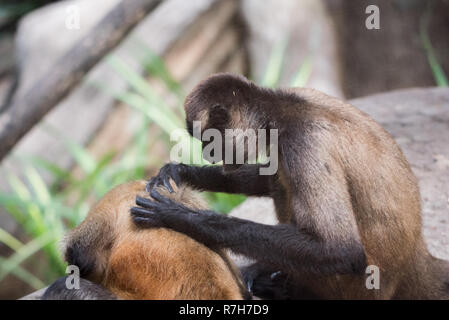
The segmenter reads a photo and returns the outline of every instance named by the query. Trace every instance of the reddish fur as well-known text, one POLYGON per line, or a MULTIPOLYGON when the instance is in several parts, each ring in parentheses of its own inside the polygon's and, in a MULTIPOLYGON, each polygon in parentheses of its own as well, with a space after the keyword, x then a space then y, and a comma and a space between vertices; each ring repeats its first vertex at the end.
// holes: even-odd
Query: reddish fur
MULTIPOLYGON (((109 192, 93 207, 85 221, 67 237, 68 245, 76 239, 90 239, 88 253, 93 255, 97 263, 91 279, 101 284, 122 299, 242 299, 240 278, 236 270, 223 252, 216 252, 186 236, 171 230, 161 228, 141 230, 136 228, 132 222, 129 210, 134 204, 137 195, 146 196, 144 181, 136 181, 120 185, 109 192)), ((180 188, 173 194, 169 194, 163 187, 159 191, 191 207, 205 209, 203 201, 187 188, 180 188)))

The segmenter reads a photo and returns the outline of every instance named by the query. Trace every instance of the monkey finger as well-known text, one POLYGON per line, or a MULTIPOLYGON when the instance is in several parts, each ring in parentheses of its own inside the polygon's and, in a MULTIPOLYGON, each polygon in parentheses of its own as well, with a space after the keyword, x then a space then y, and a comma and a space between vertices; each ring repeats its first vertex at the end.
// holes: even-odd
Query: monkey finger
POLYGON ((170 172, 171 174, 170 164, 165 164, 160 170, 157 177, 158 177, 158 184, 156 185, 163 184, 165 187, 171 193, 175 192, 174 191, 170 183, 170 172))
POLYGON ((147 183, 145 189, 148 194, 156 185, 157 187, 157 177, 152 177, 147 183))
POLYGON ((150 196, 156 201, 167 205, 171 205, 173 202, 169 199, 163 196, 157 191, 154 188, 152 191, 151 189, 150 196))
POLYGON ((137 207, 132 207, 130 211, 132 216, 138 216, 143 217, 154 216, 156 213, 151 210, 147 208, 137 207))
POLYGON ((180 177, 179 171, 182 165, 183 164, 173 164, 171 165, 171 169, 170 171, 172 180, 174 181, 177 186, 179 186, 180 180, 181 180, 180 177))
POLYGON ((154 219, 150 217, 146 217, 134 216, 133 219, 134 223, 138 226, 140 227, 149 228, 164 227, 163 223, 158 219, 154 219))
POLYGON ((142 197, 137 196, 136 199, 136 203, 137 205, 147 209, 155 209, 159 206, 155 202, 149 199, 142 197))
POLYGON ((170 182, 170 178, 171 177, 167 176, 163 179, 163 185, 167 188, 170 193, 173 193, 174 191, 172 186, 170 182))

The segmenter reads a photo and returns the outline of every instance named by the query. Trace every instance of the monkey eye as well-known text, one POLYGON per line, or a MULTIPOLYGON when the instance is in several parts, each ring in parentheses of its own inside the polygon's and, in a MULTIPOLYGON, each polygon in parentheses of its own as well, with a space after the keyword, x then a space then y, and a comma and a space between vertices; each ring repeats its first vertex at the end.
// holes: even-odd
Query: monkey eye
POLYGON ((217 110, 221 110, 219 109, 223 110, 224 108, 223 106, 219 104, 215 104, 214 106, 213 104, 212 110, 216 111, 217 110))

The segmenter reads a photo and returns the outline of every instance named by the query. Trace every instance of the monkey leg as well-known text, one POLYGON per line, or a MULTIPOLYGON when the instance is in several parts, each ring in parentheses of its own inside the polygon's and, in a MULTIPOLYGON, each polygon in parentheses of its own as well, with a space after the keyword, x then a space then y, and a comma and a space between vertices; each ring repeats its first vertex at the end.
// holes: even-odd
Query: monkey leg
POLYGON ((224 216, 208 210, 197 211, 193 210, 162 196, 153 189, 150 195, 154 200, 138 197, 136 203, 141 207, 135 207, 130 210, 134 221, 138 226, 146 228, 157 227, 166 227, 185 234, 198 241, 210 247, 221 248, 228 248, 237 253, 242 254, 291 275, 305 275, 360 274, 364 273, 366 266, 366 259, 363 246, 355 240, 337 243, 323 240, 304 228, 288 224, 270 225, 261 224, 246 220, 224 216))
POLYGON ((148 193, 154 187, 160 185, 164 185, 170 192, 174 192, 170 183, 170 179, 174 181, 177 185, 184 183, 195 189, 216 192, 237 193, 252 196, 270 196, 270 181, 272 176, 266 175, 260 175, 259 169, 264 166, 258 164, 250 165, 244 165, 234 171, 224 173, 223 166, 192 166, 183 164, 169 163, 161 168, 157 176, 148 181, 147 188, 148 193))

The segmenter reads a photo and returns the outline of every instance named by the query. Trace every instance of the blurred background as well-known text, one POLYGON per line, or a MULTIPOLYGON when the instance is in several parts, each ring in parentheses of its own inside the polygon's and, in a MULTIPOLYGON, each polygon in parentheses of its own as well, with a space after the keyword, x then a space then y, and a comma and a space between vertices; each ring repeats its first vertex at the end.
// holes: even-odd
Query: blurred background
MULTIPOLYGON (((288 86, 311 87, 343 99, 366 98, 353 100, 388 128, 402 146, 420 180, 423 196, 426 233, 430 247, 440 248, 440 256, 448 258, 449 208, 449 99, 447 74, 449 70, 449 0, 429 0, 266 0, 166 0, 157 2, 125 37, 87 70, 80 70, 81 83, 75 83, 64 97, 51 105, 49 109, 3 159, 0 165, 0 299, 15 299, 46 285, 65 273, 65 264, 59 253, 58 242, 66 231, 82 221, 92 203, 117 184, 134 179, 147 179, 169 160, 171 130, 184 127, 183 99, 195 84, 212 73, 224 71, 242 74, 259 84, 270 87, 288 86), (380 29, 367 29, 365 21, 371 15, 364 10, 370 5, 379 6, 380 29), (407 89, 413 87, 424 87, 429 89, 407 89), (389 91, 387 96, 377 94, 389 91)), ((95 27, 120 5, 120 0, 21 1, 1 0, 0 5, 0 115, 7 114, 17 101, 33 101, 33 88, 58 72, 79 42, 99 29, 95 27)), ((246 197, 207 193, 205 197, 214 209, 226 214, 244 201, 246 197)), ((183 141, 189 148, 198 143, 186 136, 183 141)), ((101 47, 103 43, 91 43, 91 49, 101 47)), ((28 111, 19 114, 25 119, 28 111)), ((51 90, 41 95, 51 96, 51 90)))

